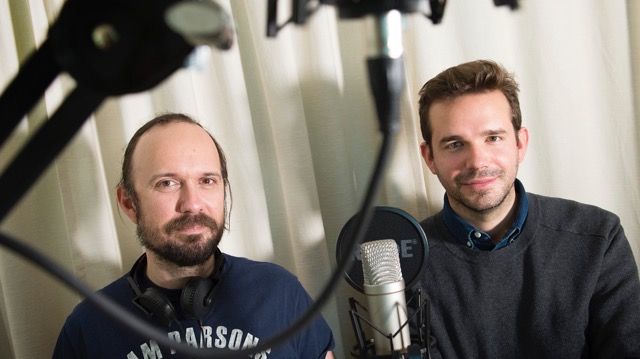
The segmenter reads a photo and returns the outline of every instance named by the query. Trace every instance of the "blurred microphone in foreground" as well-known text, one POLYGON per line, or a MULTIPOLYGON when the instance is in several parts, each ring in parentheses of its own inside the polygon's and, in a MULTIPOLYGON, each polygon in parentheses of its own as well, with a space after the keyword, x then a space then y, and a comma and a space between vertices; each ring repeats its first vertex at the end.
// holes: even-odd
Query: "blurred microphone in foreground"
POLYGON ((170 28, 177 33, 181 35, 190 43, 195 46, 204 45, 210 45, 222 50, 226 50, 230 49, 233 43, 234 32, 231 18, 224 9, 220 5, 212 1, 196 0, 184 0, 176 3, 168 7, 165 13, 165 20, 170 28))

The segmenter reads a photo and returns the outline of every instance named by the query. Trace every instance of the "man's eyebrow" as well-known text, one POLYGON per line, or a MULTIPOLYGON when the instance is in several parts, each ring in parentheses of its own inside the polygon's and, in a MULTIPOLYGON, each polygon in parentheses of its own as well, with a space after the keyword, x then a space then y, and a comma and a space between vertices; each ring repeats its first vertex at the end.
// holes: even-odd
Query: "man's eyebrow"
MULTIPOLYGON (((504 129, 501 128, 497 129, 491 129, 480 132, 483 136, 487 136, 503 134, 504 134, 508 132, 504 129)), ((450 135, 444 137, 440 139, 439 143, 445 143, 453 141, 458 141, 463 140, 463 137, 458 135, 450 135)))
POLYGON ((482 132, 483 135, 493 135, 504 134, 508 132, 504 129, 500 128, 498 129, 490 129, 482 132))
POLYGON ((439 143, 445 143, 453 141, 458 141, 463 139, 461 136, 457 135, 449 135, 451 136, 446 136, 440 139, 439 143))

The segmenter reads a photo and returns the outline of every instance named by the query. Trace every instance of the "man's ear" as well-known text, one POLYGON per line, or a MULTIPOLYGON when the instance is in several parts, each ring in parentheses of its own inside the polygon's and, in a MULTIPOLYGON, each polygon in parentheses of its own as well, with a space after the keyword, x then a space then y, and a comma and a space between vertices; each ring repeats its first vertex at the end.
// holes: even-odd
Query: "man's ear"
POLYGON ((137 209, 135 205, 135 202, 128 193, 128 192, 123 185, 119 185, 116 190, 117 200, 119 206, 125 213, 134 224, 137 224, 137 209))
POLYGON ((434 175, 437 175, 437 171, 434 162, 433 158, 432 149, 429 144, 425 143, 427 142, 423 142, 420 144, 420 148, 422 156, 426 164, 430 170, 434 175))
POLYGON ((519 163, 522 163, 525 157, 526 152, 528 147, 529 139, 529 133, 527 128, 523 127, 516 133, 517 138, 518 156, 519 163))

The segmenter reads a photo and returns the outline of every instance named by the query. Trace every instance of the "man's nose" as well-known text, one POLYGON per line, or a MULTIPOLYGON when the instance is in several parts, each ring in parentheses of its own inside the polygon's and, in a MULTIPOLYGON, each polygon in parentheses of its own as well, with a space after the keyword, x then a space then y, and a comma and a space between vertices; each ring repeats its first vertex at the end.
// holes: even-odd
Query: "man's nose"
POLYGON ((198 213, 202 211, 204 207, 203 202, 202 194, 196 186, 188 184, 184 184, 180 190, 180 196, 179 200, 177 204, 178 208, 177 207, 178 212, 183 213, 198 213))
POLYGON ((471 168, 478 169, 488 166, 488 158, 489 154, 487 149, 483 145, 472 144, 467 147, 468 148, 467 161, 467 167, 471 168))

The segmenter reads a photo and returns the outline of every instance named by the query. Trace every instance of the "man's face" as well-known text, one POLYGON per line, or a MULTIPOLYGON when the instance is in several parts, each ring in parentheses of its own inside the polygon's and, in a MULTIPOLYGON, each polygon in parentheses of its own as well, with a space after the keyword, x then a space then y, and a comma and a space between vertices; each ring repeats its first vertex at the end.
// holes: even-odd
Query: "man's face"
POLYGON ((163 259, 180 266, 191 266, 204 263, 214 252, 223 233, 224 223, 224 202, 225 190, 218 153, 214 143, 207 133, 197 125, 181 122, 176 122, 153 127, 140 138, 132 158, 132 177, 137 196, 131 199, 130 210, 123 206, 128 215, 137 225, 137 232, 142 245, 163 259))
POLYGON ((506 98, 499 90, 475 94, 467 94, 448 101, 437 101, 428 109, 432 133, 431 147, 425 144, 421 146, 422 154, 428 167, 439 179, 445 189, 452 208, 461 215, 485 213, 502 208, 511 208, 515 200, 515 192, 513 187, 519 164, 524 158, 528 142, 528 131, 523 127, 516 135, 511 120, 511 110, 506 98))

